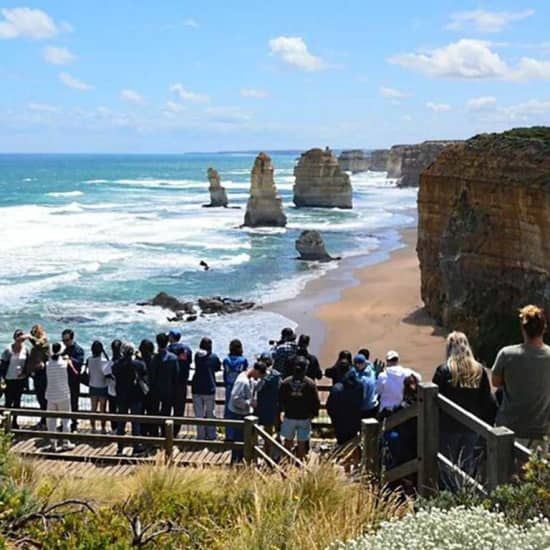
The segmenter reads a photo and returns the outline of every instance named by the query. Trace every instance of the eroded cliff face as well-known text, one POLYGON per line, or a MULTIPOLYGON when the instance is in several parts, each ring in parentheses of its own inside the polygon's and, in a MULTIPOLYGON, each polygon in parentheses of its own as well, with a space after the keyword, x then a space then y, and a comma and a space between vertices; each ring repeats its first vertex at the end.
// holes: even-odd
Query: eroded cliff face
POLYGON ((344 150, 338 157, 338 162, 342 170, 354 173, 366 172, 369 168, 369 159, 363 150, 357 149, 352 150, 344 150))
POLYGON ((388 160, 390 152, 390 149, 379 149, 371 151, 369 158, 369 164, 368 169, 372 171, 385 172, 387 169, 388 160))
POLYGON ((417 249, 420 263, 422 297, 430 314, 450 330, 463 330, 468 335, 480 357, 488 362, 492 361, 498 348, 519 341, 517 308, 528 303, 539 304, 550 313, 550 128, 540 129, 515 130, 501 134, 485 134, 446 148, 421 175, 418 202, 419 221, 417 249))
POLYGON ((295 179, 294 192, 294 202, 297 207, 327 207, 352 208, 352 188, 349 176, 341 168, 336 157, 328 147, 324 150, 317 148, 311 149, 302 154, 294 170, 295 179))

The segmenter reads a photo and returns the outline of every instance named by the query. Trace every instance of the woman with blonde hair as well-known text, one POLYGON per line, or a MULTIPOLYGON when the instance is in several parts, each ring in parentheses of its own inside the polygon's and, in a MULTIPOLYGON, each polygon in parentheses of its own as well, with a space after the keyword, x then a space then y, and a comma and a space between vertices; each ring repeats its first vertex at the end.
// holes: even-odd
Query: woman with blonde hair
MULTIPOLYGON (((487 372, 474 356, 467 337, 464 333, 455 331, 449 334, 446 341, 446 362, 438 366, 433 377, 433 382, 438 385, 440 393, 471 413, 492 425, 496 412, 496 406, 492 393, 487 372)), ((475 476, 475 450, 478 439, 477 434, 471 431, 465 426, 442 412, 440 419, 440 442, 441 452, 470 475, 475 476)), ((444 484, 450 489, 456 488, 450 479, 443 478, 444 484)))

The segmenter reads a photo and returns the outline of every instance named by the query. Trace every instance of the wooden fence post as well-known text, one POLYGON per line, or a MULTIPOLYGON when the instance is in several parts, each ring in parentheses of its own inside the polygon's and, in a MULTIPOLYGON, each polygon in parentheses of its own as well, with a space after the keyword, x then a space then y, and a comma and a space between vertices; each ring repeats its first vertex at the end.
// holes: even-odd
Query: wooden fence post
POLYGON ((377 479, 380 479, 380 470, 381 466, 380 459, 380 423, 375 418, 369 418, 361 420, 361 474, 369 474, 377 479))
POLYGON ((438 464, 437 455, 439 447, 439 409, 437 401, 438 391, 438 385, 431 383, 421 383, 418 387, 418 415, 417 438, 418 474, 417 487, 418 491, 421 496, 428 496, 437 492, 438 484, 438 464))
POLYGON ((174 441, 174 424, 173 420, 165 420, 164 425, 165 438, 164 443, 164 458, 165 464, 169 464, 172 460, 174 441))
POLYGON ((11 411, 4 411, 3 416, 2 414, 3 422, 3 426, 4 432, 7 436, 11 431, 12 424, 12 420, 11 411))
POLYGON ((258 417, 253 415, 249 415, 244 418, 244 422, 243 433, 244 444, 243 457, 246 464, 253 464, 255 456, 255 452, 254 448, 257 444, 257 434, 255 427, 258 421, 258 417))
POLYGON ((514 432, 505 427, 492 427, 489 432, 487 439, 487 486, 490 493, 499 485, 509 482, 512 475, 513 469, 514 432))

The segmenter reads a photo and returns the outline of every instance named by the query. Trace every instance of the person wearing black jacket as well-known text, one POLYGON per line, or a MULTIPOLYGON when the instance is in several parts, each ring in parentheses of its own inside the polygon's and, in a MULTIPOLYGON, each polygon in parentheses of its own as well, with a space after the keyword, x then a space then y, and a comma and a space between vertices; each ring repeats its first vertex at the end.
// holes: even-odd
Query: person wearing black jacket
POLYGON ((306 376, 314 380, 320 380, 323 376, 322 370, 321 370, 319 362, 316 356, 310 353, 309 354, 310 337, 309 335, 301 334, 298 340, 297 356, 300 356, 306 358, 308 362, 308 364, 306 372, 306 376))
MULTIPOLYGON (((447 362, 437 367, 433 377, 433 382, 438 385, 440 394, 450 399, 460 406, 491 425, 495 422, 496 404, 494 399, 486 370, 475 360, 466 335, 460 332, 453 332, 448 335, 446 344, 447 352, 447 362)), ((440 440, 441 452, 470 475, 475 476, 476 462, 475 450, 479 437, 465 426, 442 412, 440 420, 440 440)), ((450 489, 454 488, 455 480, 443 478, 443 483, 450 489)))
MULTIPOLYGON (((142 415, 144 408, 144 400, 149 391, 148 381, 145 363, 134 358, 134 347, 130 344, 124 344, 122 351, 122 358, 113 364, 112 369, 113 374, 116 380, 117 404, 117 414, 123 414, 142 415)), ((132 435, 137 436, 141 435, 141 423, 132 421, 132 435)), ((126 421, 119 421, 117 425, 117 435, 124 435, 126 425, 126 421)), ((141 446, 134 445, 133 454, 141 453, 141 446)), ((123 454, 123 444, 119 442, 117 454, 123 454)))
POLYGON ((363 385, 357 378, 355 372, 347 365, 348 370, 343 376, 342 380, 333 385, 331 389, 327 400, 326 407, 336 434, 337 443, 342 445, 356 437, 359 432, 361 427, 363 395, 363 385))
MULTIPOLYGON (((150 366, 153 359, 155 350, 153 342, 147 339, 145 339, 140 342, 139 348, 139 358, 145 365, 148 377, 149 379, 150 366)), ((151 390, 144 397, 144 414, 151 416, 153 416, 157 414, 156 406, 151 390)), ((154 425, 145 423, 141 427, 141 432, 143 435, 154 436, 156 435, 156 429, 154 425)))
POLYGON ((280 432, 286 448, 291 450, 294 444, 295 436, 298 442, 297 455, 300 459, 305 458, 311 433, 311 420, 317 416, 320 408, 320 403, 318 391, 313 380, 305 376, 307 362, 302 358, 298 358, 296 362, 293 375, 286 378, 282 383, 279 390, 279 403, 284 416, 280 432))
MULTIPOLYGON (((176 356, 172 353, 168 351, 169 340, 167 334, 163 333, 159 333, 156 338, 158 352, 151 361, 149 374, 150 380, 150 390, 152 394, 151 398, 153 402, 156 413, 162 416, 172 416, 176 398, 176 394, 179 372, 179 364, 176 356)), ((164 436, 164 428, 162 425, 161 430, 164 436)))
POLYGON ((325 370, 325 376, 332 380, 333 385, 341 381, 343 377, 353 362, 353 360, 351 352, 347 350, 340 351, 336 362, 334 366, 330 367, 325 370))
MULTIPOLYGON (((64 354, 69 359, 67 368, 70 393, 71 412, 79 412, 79 403, 80 387, 81 381, 80 376, 85 356, 83 348, 76 343, 75 338, 74 331, 70 329, 65 329, 62 333, 62 340, 65 347, 64 354)), ((78 421, 74 418, 71 423, 71 431, 76 431, 78 426, 78 421)))

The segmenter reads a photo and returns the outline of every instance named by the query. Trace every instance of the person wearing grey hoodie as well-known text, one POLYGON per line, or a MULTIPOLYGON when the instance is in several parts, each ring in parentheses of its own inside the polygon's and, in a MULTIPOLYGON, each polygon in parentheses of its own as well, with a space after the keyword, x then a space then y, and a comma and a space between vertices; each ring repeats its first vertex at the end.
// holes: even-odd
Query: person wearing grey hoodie
MULTIPOLYGON (((251 413, 256 404, 255 393, 255 383, 266 375, 267 367, 265 363, 258 361, 250 368, 239 374, 234 383, 229 401, 227 413, 227 419, 242 420, 251 413)), ((231 433, 232 438, 229 440, 242 442, 244 439, 243 428, 234 428, 231 433)), ((243 455, 242 450, 232 450, 232 463, 242 461, 243 455)))

